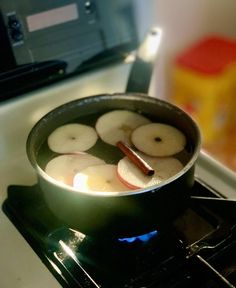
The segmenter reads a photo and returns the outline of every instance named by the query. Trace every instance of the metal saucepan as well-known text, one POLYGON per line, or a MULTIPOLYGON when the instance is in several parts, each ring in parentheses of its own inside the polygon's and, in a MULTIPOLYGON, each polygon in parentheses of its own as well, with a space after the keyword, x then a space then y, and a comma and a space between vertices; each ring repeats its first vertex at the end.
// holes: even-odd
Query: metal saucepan
MULTIPOLYGON (((200 133, 198 126, 184 111, 169 103, 147 95, 143 93, 130 93, 107 94, 92 96, 69 102, 53 110, 43 117, 32 129, 27 140, 27 155, 38 176, 38 181, 47 204, 51 211, 68 226, 89 235, 101 235, 105 234, 111 237, 126 237, 140 235, 166 226, 186 208, 190 199, 189 190, 194 182, 194 165, 199 153, 201 144, 200 133), (177 174, 158 185, 143 189, 121 192, 93 192, 89 193, 77 191, 71 187, 63 185, 51 178, 44 172, 42 164, 38 162, 40 150, 50 133, 56 128, 81 117, 89 117, 93 118, 95 113, 101 114, 115 109, 124 109, 140 112, 154 121, 166 123, 174 126, 183 131, 187 139, 186 154, 188 158, 183 169, 177 174)), ((131 71, 131 77, 128 85, 130 85, 129 91, 135 90, 136 84, 130 84, 134 78, 135 73, 131 71)), ((142 61, 140 59, 132 66, 140 71, 142 61)), ((141 91, 147 89, 148 78, 140 86, 141 91)), ((146 69, 150 71, 150 66, 146 65, 146 69)))

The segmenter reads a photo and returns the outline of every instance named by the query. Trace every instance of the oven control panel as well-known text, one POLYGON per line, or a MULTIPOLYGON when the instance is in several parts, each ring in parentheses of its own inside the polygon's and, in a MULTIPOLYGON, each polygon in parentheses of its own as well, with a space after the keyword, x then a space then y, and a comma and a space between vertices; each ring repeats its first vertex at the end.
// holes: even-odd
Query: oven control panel
MULTIPOLYGON (((110 51, 122 49, 136 43, 136 34, 133 16, 133 0, 123 0, 115 1, 105 0, 101 1, 97 0, 67 0, 49 1, 27 0, 2 0, 0 14, 2 21, 0 21, 1 29, 5 34, 5 57, 12 57, 17 67, 23 65, 31 63, 41 63, 47 61, 62 61, 66 63, 66 72, 69 73, 76 71, 82 66, 91 65, 106 54, 110 56, 110 51)), ((3 69, 0 63, 0 72, 3 69)))

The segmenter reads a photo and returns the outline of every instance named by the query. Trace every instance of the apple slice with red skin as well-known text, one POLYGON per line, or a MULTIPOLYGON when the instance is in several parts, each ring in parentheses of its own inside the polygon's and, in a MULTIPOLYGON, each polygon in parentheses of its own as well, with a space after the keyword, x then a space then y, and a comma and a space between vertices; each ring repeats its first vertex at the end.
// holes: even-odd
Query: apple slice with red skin
POLYGON ((84 169, 89 166, 93 166, 98 165, 105 164, 105 161, 88 153, 80 152, 79 153, 60 155, 50 160, 47 164, 45 168, 45 172, 51 177, 58 181, 71 186, 73 185, 73 179, 76 174, 80 171, 84 169))
POLYGON ((133 131, 131 136, 131 140, 134 146, 140 151, 148 155, 162 157, 171 156, 178 153, 183 150, 186 144, 186 138, 183 132, 173 126, 167 124, 159 123, 151 123, 144 125, 140 126, 133 131))
POLYGON ((138 113, 132 111, 126 110, 114 110, 104 114, 98 118, 95 127, 96 130, 101 139, 106 143, 116 146, 117 141, 121 141, 130 145, 130 136, 133 130, 139 126, 145 124, 150 123, 150 120, 138 113))
POLYGON ((99 192, 97 191, 106 192, 118 192, 131 190, 119 180, 117 176, 117 166, 112 164, 102 164, 104 165, 100 165, 92 166, 88 167, 76 174, 74 178, 73 186, 79 191, 84 192, 99 192))
POLYGON ((51 150, 57 153, 62 153, 81 152, 89 150, 93 146, 94 146, 98 138, 96 131, 93 127, 87 125, 75 123, 66 124, 61 126, 57 128, 49 135, 48 140, 48 145, 51 150))
POLYGON ((127 156, 123 158, 118 162, 117 169, 118 178, 128 187, 132 189, 137 189, 144 188, 156 185, 180 172, 183 168, 183 164, 179 160, 172 157, 152 157, 145 155, 141 153, 138 153, 142 159, 143 159, 153 168, 155 172, 153 176, 149 176, 144 174, 133 162, 131 162, 127 156))

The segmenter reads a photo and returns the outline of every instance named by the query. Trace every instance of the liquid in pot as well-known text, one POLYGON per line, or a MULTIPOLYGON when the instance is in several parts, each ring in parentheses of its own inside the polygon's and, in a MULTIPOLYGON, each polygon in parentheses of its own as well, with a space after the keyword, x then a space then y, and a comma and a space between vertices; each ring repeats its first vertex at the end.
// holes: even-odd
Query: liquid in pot
MULTIPOLYGON (((105 142, 98 136, 96 143, 89 149, 84 152, 104 160, 105 164, 117 165, 121 159, 125 157, 124 153, 117 147, 113 145, 109 144, 105 142)), ((47 164, 53 159, 62 154, 54 152, 49 148, 48 141, 48 137, 46 137, 43 142, 43 143, 38 151, 37 156, 37 163, 44 171, 47 164)), ((95 114, 79 117, 71 121, 64 124, 77 123, 87 125, 95 128, 97 121, 104 113, 93 113, 95 114)), ((190 160, 192 156, 193 151, 191 143, 190 144, 187 138, 187 144, 183 150, 176 154, 172 155, 172 157, 179 160, 184 167, 190 160)), ((149 119, 152 123, 159 122, 159 119, 152 119, 146 115, 142 115, 149 119)), ((130 190, 131 186, 127 186, 127 190, 130 190)), ((131 188, 135 190, 135 186, 131 188)))

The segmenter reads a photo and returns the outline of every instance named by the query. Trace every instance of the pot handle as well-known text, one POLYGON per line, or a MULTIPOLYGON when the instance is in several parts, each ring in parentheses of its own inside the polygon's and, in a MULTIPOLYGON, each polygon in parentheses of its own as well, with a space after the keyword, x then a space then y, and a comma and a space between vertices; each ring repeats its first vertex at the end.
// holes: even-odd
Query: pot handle
POLYGON ((144 40, 141 44, 137 51, 135 60, 131 69, 129 77, 126 88, 126 92, 131 92, 148 93, 149 88, 152 76, 153 67, 156 59, 158 49, 160 45, 162 32, 161 29, 157 27, 153 27, 148 33, 144 40))

